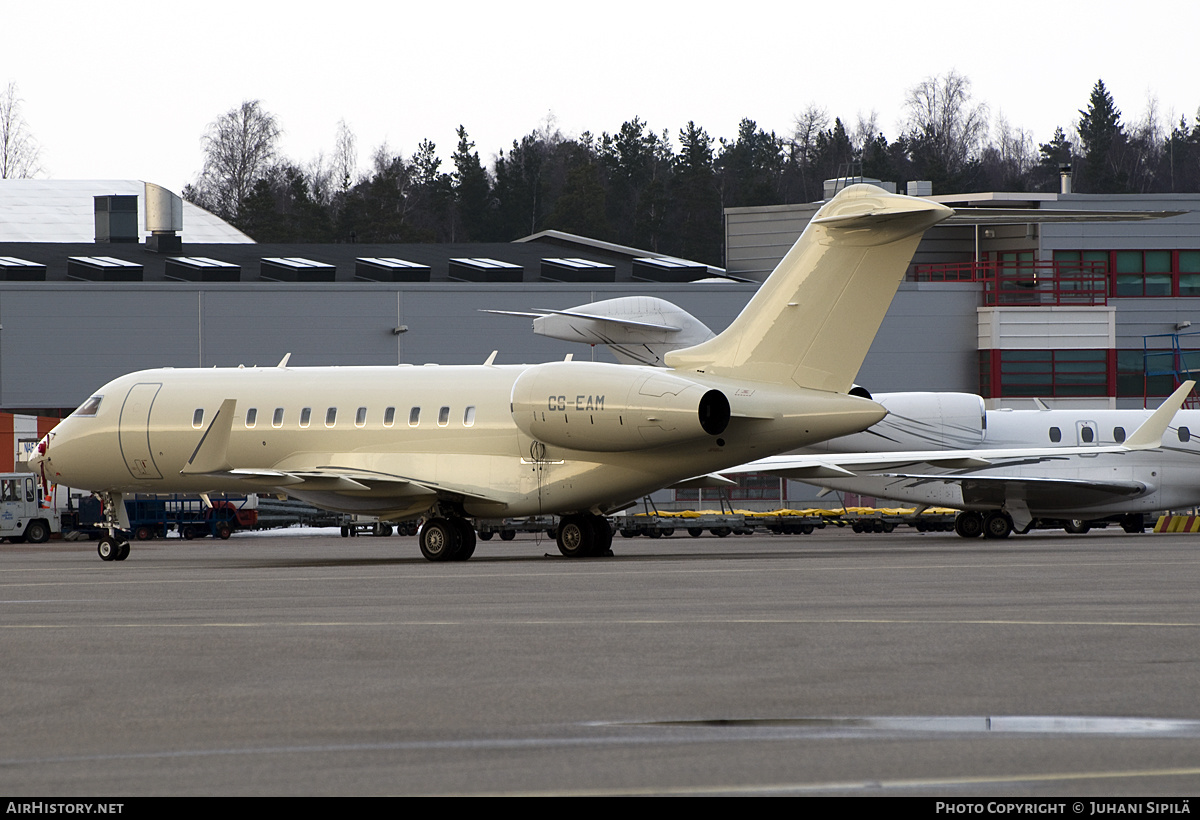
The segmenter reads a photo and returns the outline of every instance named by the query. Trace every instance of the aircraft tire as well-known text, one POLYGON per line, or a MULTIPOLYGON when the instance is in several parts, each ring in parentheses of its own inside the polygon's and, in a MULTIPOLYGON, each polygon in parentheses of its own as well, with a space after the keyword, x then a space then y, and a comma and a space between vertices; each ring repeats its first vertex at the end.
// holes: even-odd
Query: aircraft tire
POLYGON ((590 555, 596 556, 611 555, 611 549, 613 537, 613 531, 608 521, 605 517, 597 515, 590 518, 593 530, 593 543, 590 555))
POLYGON ((102 561, 113 561, 119 550, 115 541, 110 536, 104 536, 97 542, 97 552, 102 561))
POLYGON ((113 560, 120 561, 125 561, 131 551, 130 543, 126 541, 119 544, 113 560))
POLYGON ((983 522, 983 533, 986 538, 993 539, 998 539, 1007 538, 1012 531, 1012 524, 1011 520, 1007 514, 1000 511, 988 513, 983 522))
POLYGON ((556 537, 556 541, 561 554, 569 558, 585 557, 591 554, 595 539, 595 529, 584 515, 569 515, 562 518, 556 537))
POLYGON ((1142 534, 1145 530, 1144 520, 1142 513, 1134 513, 1123 516, 1120 523, 1123 530, 1129 534, 1142 534))
POLYGON ((1064 530, 1068 533, 1073 534, 1085 534, 1090 530, 1090 526, 1084 520, 1077 519, 1073 520, 1069 520, 1064 526, 1064 530))
POLYGON ((465 561, 471 558, 476 548, 477 542, 475 529, 469 521, 461 518, 455 518, 450 520, 457 531, 459 539, 459 546, 458 550, 451 560, 465 561))
POLYGON ((419 533, 419 541, 421 552, 427 560, 437 562, 452 560, 461 545, 461 540, 458 530, 449 520, 442 518, 434 518, 425 522, 419 533))
POLYGON ((974 538, 980 536, 983 530, 983 522, 982 518, 978 513, 969 511, 959 512, 955 519, 954 528, 956 533, 960 536, 966 538, 974 538))

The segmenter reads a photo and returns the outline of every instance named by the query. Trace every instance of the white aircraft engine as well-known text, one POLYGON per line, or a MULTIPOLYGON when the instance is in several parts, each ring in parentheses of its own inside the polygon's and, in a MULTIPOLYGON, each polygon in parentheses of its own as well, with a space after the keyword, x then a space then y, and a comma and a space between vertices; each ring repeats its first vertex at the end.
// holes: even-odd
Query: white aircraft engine
POLYGON ((647 448, 719 435, 726 430, 731 414, 729 401, 721 391, 663 372, 606 363, 554 362, 528 368, 514 383, 512 394, 512 414, 519 429, 530 437, 549 444, 585 451, 617 451, 647 448))

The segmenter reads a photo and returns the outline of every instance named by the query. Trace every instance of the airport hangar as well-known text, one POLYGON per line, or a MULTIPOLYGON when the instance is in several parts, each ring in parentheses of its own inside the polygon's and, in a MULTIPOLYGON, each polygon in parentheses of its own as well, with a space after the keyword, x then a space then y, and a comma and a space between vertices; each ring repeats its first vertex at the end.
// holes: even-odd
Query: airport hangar
MULTIPOLYGON (((38 437, 103 383, 125 373, 151 367, 273 366, 290 352, 290 365, 478 364, 498 349, 497 363, 541 362, 566 356, 610 360, 609 353, 532 334, 529 320, 481 312, 495 310, 561 309, 625 295, 656 295, 678 304, 715 330, 725 328, 800 233, 820 203, 726 209, 726 269, 549 230, 505 244, 257 244, 226 223, 154 185, 136 181, 0 180, 0 430, 13 430, 15 464, 38 437)), ((871 391, 925 390, 979 392, 994 406, 1029 406, 1033 396, 1066 406, 1142 406, 1144 398, 1169 394, 1176 372, 1189 369, 1189 349, 1200 363, 1200 337, 1187 331, 1200 309, 1200 195, 973 194, 934 195, 925 182, 908 188, 955 208, 1016 208, 1034 211, 1183 211, 1180 215, 1148 221, 938 225, 926 235, 856 380, 871 391)), ((765 487, 749 494, 793 495, 765 487)), ((0 470, 7 469, 6 447, 0 447, 0 470)))

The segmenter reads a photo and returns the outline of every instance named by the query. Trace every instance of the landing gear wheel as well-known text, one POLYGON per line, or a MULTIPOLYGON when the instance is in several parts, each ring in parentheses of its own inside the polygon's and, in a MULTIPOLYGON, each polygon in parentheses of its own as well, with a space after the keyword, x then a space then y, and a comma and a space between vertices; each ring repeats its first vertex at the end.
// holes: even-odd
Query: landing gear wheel
POLYGON ((594 537, 592 550, 590 554, 594 556, 610 556, 613 537, 613 530, 607 519, 602 516, 591 516, 594 537))
POLYGON ((1008 537, 1012 530, 1012 524, 1011 520, 1007 514, 1001 511, 997 511, 988 514, 985 518, 983 524, 983 533, 986 538, 993 539, 1000 539, 1008 537))
POLYGON ((114 560, 119 561, 123 561, 128 557, 131 548, 129 542, 121 542, 118 546, 118 550, 114 556, 114 560))
POLYGON ((1068 521, 1064 526, 1064 530, 1068 533, 1073 534, 1086 534, 1090 529, 1090 527, 1085 520, 1076 519, 1068 521))
POLYGON ((476 533, 472 524, 467 520, 460 518, 449 519, 457 530, 460 544, 458 551, 452 560, 465 561, 472 557, 476 547, 476 533))
POLYGON ((556 537, 557 544, 562 555, 571 558, 582 557, 592 554, 592 549, 595 542, 595 530, 585 515, 570 515, 562 518, 556 537))
POLYGON ((1131 534, 1139 534, 1144 532, 1145 528, 1144 519, 1142 513, 1133 513, 1122 516, 1120 523, 1124 532, 1131 534))
POLYGON ((109 536, 104 536, 98 541, 97 548, 97 552, 102 561, 111 561, 115 560, 119 550, 117 542, 109 536))
POLYGON ((461 543, 461 538, 458 530, 449 519, 441 518, 434 518, 425 522, 419 533, 419 540, 421 552, 427 560, 436 562, 452 560, 459 550, 461 543))
POLYGON ((980 536, 983 531, 983 520, 981 514, 974 512, 965 511, 960 513, 956 516, 954 525, 955 531, 959 536, 966 538, 974 538, 980 536))

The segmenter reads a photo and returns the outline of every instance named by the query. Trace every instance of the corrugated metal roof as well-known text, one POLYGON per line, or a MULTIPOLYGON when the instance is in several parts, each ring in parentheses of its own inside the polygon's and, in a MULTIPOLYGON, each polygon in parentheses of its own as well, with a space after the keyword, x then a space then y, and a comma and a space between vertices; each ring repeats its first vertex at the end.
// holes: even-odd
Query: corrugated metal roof
MULTIPOLYGON (((40 243, 91 242, 95 239, 95 197, 109 195, 136 195, 138 199, 138 231, 143 239, 150 234, 145 229, 145 182, 138 180, 72 180, 8 179, 0 181, 0 242, 36 242, 40 243)), ((185 201, 183 205, 183 240, 189 243, 222 244, 241 244, 254 243, 252 239, 223 220, 201 208, 185 201)))

